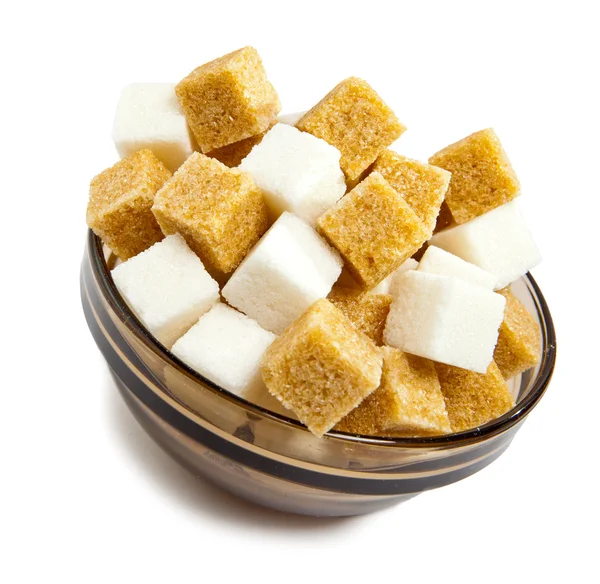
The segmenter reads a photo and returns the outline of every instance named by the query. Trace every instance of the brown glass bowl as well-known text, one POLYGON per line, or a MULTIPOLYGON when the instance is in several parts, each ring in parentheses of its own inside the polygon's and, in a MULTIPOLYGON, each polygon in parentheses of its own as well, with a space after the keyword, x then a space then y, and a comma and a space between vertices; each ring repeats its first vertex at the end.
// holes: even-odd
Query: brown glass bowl
POLYGON ((544 394, 554 369, 556 340, 550 313, 539 288, 529 274, 513 285, 513 290, 540 323, 544 355, 539 365, 512 381, 517 406, 498 419, 472 430, 436 437, 410 438, 373 438, 331 431, 319 440, 298 422, 251 404, 216 385, 191 369, 161 345, 140 323, 118 293, 109 273, 110 261, 99 239, 89 232, 81 273, 81 292, 84 311, 90 329, 112 372, 123 397, 140 424, 157 443, 182 464, 232 492, 262 505, 290 512, 322 516, 363 514, 389 506, 425 491, 453 483, 482 469, 502 454, 525 419, 544 394))

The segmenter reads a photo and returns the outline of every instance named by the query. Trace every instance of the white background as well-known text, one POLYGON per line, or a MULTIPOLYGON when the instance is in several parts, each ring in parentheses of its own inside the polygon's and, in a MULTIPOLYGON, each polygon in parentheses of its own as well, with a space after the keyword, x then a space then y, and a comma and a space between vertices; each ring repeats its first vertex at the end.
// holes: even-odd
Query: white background
POLYGON ((278 582, 297 581, 440 582, 555 581, 590 582, 597 578, 598 506, 598 271, 597 251, 600 139, 598 75, 600 48, 593 2, 330 2, 109 2, 12 2, 1 10, 2 87, 0 115, 2 272, 0 333, 3 340, 1 388, 0 573, 1 582, 278 582), (248 43, 257 47, 287 112, 307 109, 340 80, 352 74, 365 78, 379 91, 409 129, 396 146, 402 153, 422 159, 447 144, 487 125, 496 128, 523 183, 522 203, 546 262, 534 271, 553 312, 558 335, 558 363, 551 387, 504 456, 471 478, 371 516, 327 520, 288 516, 246 504, 185 473, 144 435, 118 397, 85 324, 80 306, 78 274, 86 230, 84 217, 90 178, 117 160, 109 134, 120 87, 134 81, 178 81, 195 66, 248 43))

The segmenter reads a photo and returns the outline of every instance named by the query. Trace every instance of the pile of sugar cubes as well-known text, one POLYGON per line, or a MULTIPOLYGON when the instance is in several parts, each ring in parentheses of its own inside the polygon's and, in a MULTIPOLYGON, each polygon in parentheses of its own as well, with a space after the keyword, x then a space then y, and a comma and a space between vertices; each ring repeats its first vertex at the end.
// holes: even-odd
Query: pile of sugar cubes
POLYGON ((331 430, 375 436, 424 436, 458 432, 480 426, 512 409, 515 401, 505 381, 536 365, 542 357, 539 325, 508 286, 541 260, 518 206, 519 182, 493 129, 478 131, 432 155, 428 163, 412 160, 389 149, 406 128, 368 83, 355 77, 342 81, 306 113, 279 117, 280 103, 256 50, 248 46, 199 67, 177 84, 134 84, 125 88, 118 104, 113 135, 121 160, 92 180, 86 222, 121 261, 112 271, 114 283, 127 304, 151 334, 185 364, 213 383, 261 407, 298 419, 318 437, 331 430))

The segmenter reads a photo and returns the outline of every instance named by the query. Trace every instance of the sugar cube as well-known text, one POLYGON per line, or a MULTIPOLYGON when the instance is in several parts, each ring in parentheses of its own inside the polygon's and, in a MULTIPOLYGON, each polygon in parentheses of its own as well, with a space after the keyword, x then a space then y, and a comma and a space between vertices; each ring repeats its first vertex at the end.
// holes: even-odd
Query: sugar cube
POLYGON ((199 256, 210 270, 217 270, 226 274, 234 270, 268 227, 268 213, 261 190, 257 187, 250 176, 236 169, 230 169, 216 160, 195 152, 181 167, 156 195, 152 210, 165 234, 181 233, 189 245, 199 256))
POLYGON ((450 173, 440 168, 411 159, 389 150, 384 150, 379 156, 372 167, 374 171, 379 172, 395 190, 400 193, 419 218, 433 234, 440 208, 450 181, 450 173))
POLYGON ((386 294, 374 294, 358 290, 335 285, 328 296, 328 300, 334 304, 352 323, 356 328, 365 334, 378 345, 383 345, 383 333, 393 296, 386 294))
POLYGON ((435 364, 451 427, 453 432, 458 432, 478 427, 504 414, 514 406, 514 401, 497 365, 492 361, 486 371, 479 373, 439 363, 435 364))
POLYGON ((516 201, 512 201, 472 220, 472 221, 443 230, 432 237, 429 243, 445 250, 497 276, 496 289, 503 288, 526 273, 541 261, 541 257, 516 201))
POLYGON ((434 234, 454 224, 455 223, 447 203, 443 201, 440 208, 440 211, 437 218, 434 230, 434 234))
POLYGON ((494 359, 504 378, 509 379, 540 363, 542 350, 540 328, 538 323, 515 295, 514 295, 508 287, 497 292, 505 297, 507 302, 504 315, 504 319, 500 327, 498 341, 494 354, 494 359))
POLYGON ((229 167, 232 168, 238 167, 242 161, 251 151, 256 145, 260 143, 267 131, 224 146, 206 153, 206 155, 219 161, 229 167))
POLYGON ((121 157, 129 156, 138 150, 149 149, 173 172, 193 153, 193 146, 185 117, 177 101, 174 84, 164 83, 137 83, 126 86, 122 91, 116 110, 112 135, 117 151, 121 157))
POLYGON ((325 299, 319 299, 298 319, 267 349, 261 364, 263 378, 270 392, 287 408, 293 411, 314 435, 321 436, 330 429, 378 387, 381 375, 382 358, 374 344, 354 327, 341 312, 325 299))
POLYGON ((384 334, 384 341, 388 345, 416 355, 477 372, 485 373, 492 359, 506 302, 504 297, 478 285, 452 277, 410 270, 399 275, 398 289, 391 306, 384 334))
POLYGON ((348 179, 352 180, 358 177, 377 157, 381 152, 395 141, 406 129, 399 121, 391 109, 386 105, 378 94, 364 81, 355 77, 350 77, 339 84, 297 122, 296 127, 322 139, 334 146, 341 152, 341 166, 348 179))
POLYGON ((392 435, 396 436, 427 435, 447 433, 451 431, 447 412, 437 375, 433 362, 389 347, 382 347, 383 363, 381 381, 379 387, 335 426, 335 430, 365 435, 392 435))
POLYGON ((520 184, 507 156, 494 130, 490 128, 475 133, 447 147, 435 154, 429 159, 429 163, 447 170, 453 173, 445 200, 455 222, 459 224, 465 223, 514 199, 520 193, 520 184))
POLYGON ((341 272, 342 260, 310 226, 291 213, 284 212, 253 249, 234 273, 221 291, 228 303, 255 320, 266 329, 279 335, 316 300, 327 296, 341 272))
POLYGON ((279 99, 272 85, 268 81, 258 52, 252 47, 245 47, 216 59, 195 69, 176 86, 176 94, 195 138, 202 152, 206 153, 265 131, 274 123, 280 110, 279 99))
POLYGON ((280 114, 277 118, 278 123, 286 124, 288 125, 295 126, 300 119, 306 114, 306 110, 301 112, 295 112, 287 114, 280 114))
POLYGON ((206 271, 201 261, 189 248, 182 236, 175 234, 167 237, 145 251, 114 268, 111 273, 115 285, 130 307, 149 331, 164 345, 168 348, 194 324, 200 316, 209 310, 219 299, 219 287, 206 271))
POLYGON ((125 260, 138 254, 164 238, 151 210, 155 195, 171 175, 169 171, 150 150, 142 150, 131 155, 96 176, 90 183, 90 195, 86 217, 88 225, 120 259, 125 260))
POLYGON ((436 246, 430 245, 425 252, 418 266, 418 271, 435 274, 456 277, 460 279, 480 285, 490 290, 493 290, 496 282, 496 276, 436 246))
POLYGON ((338 150, 323 140, 285 124, 276 124, 252 150, 240 164, 239 169, 250 173, 257 184, 265 194, 265 199, 274 217, 278 216, 284 211, 291 211, 312 225, 316 223, 317 218, 343 196, 346 189, 344 177, 339 165, 340 155, 338 150))
POLYGON ((320 217, 317 223, 319 232, 341 253, 351 274, 364 289, 372 289, 417 251, 429 236, 428 231, 401 195, 391 187, 379 173, 373 172, 363 181, 320 217))
POLYGON ((395 295, 396 287, 395 281, 402 272, 418 268, 419 262, 412 258, 409 258, 403 263, 393 272, 383 280, 374 288, 369 292, 372 294, 386 294, 395 295))
POLYGON ((267 348, 277 338, 274 334, 264 330, 253 320, 233 309, 221 303, 217 303, 206 313, 173 345, 171 352, 193 369, 217 385, 255 404, 276 411, 281 411, 282 407, 268 392, 260 374, 260 361, 267 348))

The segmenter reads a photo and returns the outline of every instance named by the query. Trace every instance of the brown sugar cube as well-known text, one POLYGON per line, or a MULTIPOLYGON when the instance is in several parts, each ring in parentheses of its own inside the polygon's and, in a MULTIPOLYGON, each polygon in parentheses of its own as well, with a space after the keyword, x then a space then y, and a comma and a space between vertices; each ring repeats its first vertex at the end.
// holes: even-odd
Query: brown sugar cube
POLYGON ((201 151, 205 153, 259 134, 265 131, 274 123, 281 106, 276 92, 268 80, 258 52, 252 47, 245 47, 198 67, 180 82, 175 89, 178 100, 184 112, 190 128, 201 151))
POLYGON ((437 218, 436 224, 434 230, 434 234, 454 224, 454 220, 447 204, 444 200, 441 205, 439 214, 437 218))
POLYGON ((383 345, 383 333, 393 297, 387 294, 372 294, 354 289, 335 285, 328 296, 329 301, 342 311, 354 326, 378 345, 383 345))
POLYGON ((375 345, 354 327, 346 317, 326 299, 319 299, 277 339, 270 346, 263 357, 261 365, 262 376, 270 392, 288 409, 292 410, 314 435, 322 436, 377 388, 381 378, 382 358, 375 345))
POLYGON ((222 147, 206 153, 207 156, 217 159, 222 163, 231 168, 237 167, 256 145, 260 143, 266 133, 266 131, 259 134, 222 147))
POLYGON ((234 270, 268 227, 268 215, 262 192, 254 183, 250 175, 227 167, 218 161, 194 152, 156 195, 152 210, 165 235, 180 233, 190 247, 202 260, 208 268, 227 274, 234 270))
POLYGON ((542 350, 540 329, 539 325, 525 307, 508 288, 497 291, 507 299, 503 322, 500 327, 498 340, 494 354, 494 359, 504 378, 509 379, 540 363, 542 350))
POLYGON ((349 180, 356 179, 377 157, 381 152, 395 141, 406 129, 399 121, 393 112, 367 82, 355 77, 350 77, 339 84, 297 122, 296 127, 324 140, 338 149, 341 154, 340 166, 349 180))
POLYGON ((379 388, 368 397, 336 425, 335 430, 366 435, 416 436, 449 433, 451 429, 445 404, 433 361, 405 353, 399 350, 388 347, 382 347, 383 363, 382 375, 379 388))
POLYGON ((385 150, 379 156, 373 166, 373 171, 379 172, 390 185, 403 196, 406 201, 426 227, 433 233, 442 202, 447 191, 450 180, 450 173, 440 168, 418 161, 407 158, 390 150, 385 150))
POLYGON ((392 272, 419 249, 431 234, 401 195, 377 172, 373 172, 318 219, 317 224, 319 232, 341 253, 351 274, 364 289, 371 289, 392 272))
POLYGON ((450 171, 452 175, 445 199, 454 220, 457 224, 465 223, 514 199, 520 193, 520 184, 507 156, 494 130, 490 128, 475 133, 447 147, 435 154, 429 159, 429 163, 450 171))
POLYGON ((123 159, 110 168, 97 175, 91 182, 89 200, 86 219, 88 225, 119 258, 124 261, 140 253, 161 240, 164 236, 151 210, 156 193, 171 176, 171 173, 150 150, 141 150, 123 159))
POLYGON ((514 401, 503 377, 496 363, 492 361, 486 373, 482 374, 452 366, 439 363, 434 363, 444 397, 452 431, 457 432, 470 429, 484 424, 502 415, 514 406, 514 401))

